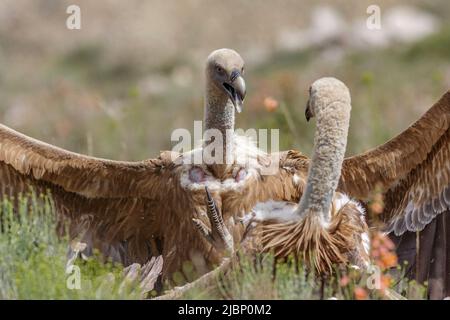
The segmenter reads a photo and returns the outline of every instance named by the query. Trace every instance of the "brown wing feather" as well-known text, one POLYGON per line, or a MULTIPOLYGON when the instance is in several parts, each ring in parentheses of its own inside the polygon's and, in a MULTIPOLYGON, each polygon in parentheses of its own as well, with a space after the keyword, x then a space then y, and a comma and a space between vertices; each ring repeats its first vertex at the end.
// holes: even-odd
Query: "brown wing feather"
MULTIPOLYGON (((0 161, 0 199, 6 197, 16 197, 21 193, 25 195, 32 191, 51 194, 58 220, 68 222, 70 238, 87 244, 84 254, 89 256, 94 248, 100 251, 103 256, 126 265, 134 263, 144 263, 155 257, 162 255, 164 260, 163 277, 177 270, 184 262, 189 261, 196 255, 198 263, 209 263, 200 259, 207 255, 209 247, 192 226, 192 218, 198 218, 204 208, 204 194, 200 192, 184 192, 181 186, 177 185, 171 188, 171 192, 165 195, 166 200, 155 200, 144 197, 103 197, 89 198, 82 195, 68 191, 59 186, 43 180, 36 179, 30 175, 23 175, 12 166, 0 161)), ((217 259, 213 254, 206 259, 217 259)), ((175 171, 178 175, 181 170, 175 171)), ((180 180, 177 175, 174 179, 180 180)), ((62 232, 66 230, 58 228, 62 232)))
MULTIPOLYGON (((143 263, 153 256, 161 254, 155 249, 140 250, 149 246, 150 240, 162 235, 160 228, 162 221, 158 214, 160 210, 158 202, 142 198, 87 198, 81 195, 69 192, 60 187, 44 181, 35 179, 31 176, 22 175, 10 165, 0 162, 0 198, 7 198, 15 201, 21 194, 25 196, 32 192, 51 195, 52 202, 57 213, 59 223, 65 221, 69 222, 69 233, 71 238, 76 237, 87 244, 87 249, 91 254, 93 248, 99 249, 105 256, 126 264, 134 262, 143 263), (135 241, 136 237, 140 239, 140 243, 135 241)), ((65 229, 59 229, 60 233, 65 233, 65 229)))
POLYGON ((406 178, 402 180, 386 193, 385 198, 386 203, 384 220, 390 223, 390 230, 394 231, 396 235, 400 235, 407 231, 420 231, 436 217, 437 215, 450 209, 450 129, 446 132, 433 147, 427 158, 409 173, 406 178))
MULTIPOLYGON (((401 134, 382 145, 357 156, 349 157, 344 160, 340 182, 337 190, 359 200, 366 200, 377 186, 381 185, 387 202, 384 219, 388 224, 395 220, 402 220, 401 216, 408 212, 406 199, 411 199, 415 209, 414 214, 407 214, 409 227, 404 230, 419 230, 438 214, 447 208, 450 195, 449 181, 450 171, 449 137, 450 115, 450 90, 417 121, 401 134)), ((248 212, 256 203, 269 200, 290 201, 298 201, 305 184, 310 160, 299 152, 293 151, 286 151, 273 156, 278 156, 280 160, 280 170, 275 175, 263 177, 258 181, 253 182, 247 191, 237 196, 230 196, 224 202, 237 213, 241 211, 248 212), (292 180, 297 173, 299 182, 296 186, 292 180)))
POLYGON ((359 155, 347 158, 343 164, 342 173, 339 190, 351 195, 356 198, 365 200, 378 184, 387 190, 400 180, 406 177, 413 169, 426 160, 433 147, 448 130, 450 123, 450 90, 417 121, 406 130, 394 138, 382 145, 359 155))
POLYGON ((193 227, 191 219, 199 215, 204 203, 204 194, 200 192, 188 192, 179 184, 182 167, 172 161, 172 156, 178 156, 170 152, 165 152, 155 159, 138 162, 123 162, 94 158, 70 152, 33 139, 0 125, 0 198, 4 195, 16 197, 20 193, 26 193, 33 190, 39 193, 50 191, 58 218, 70 220, 69 229, 71 237, 87 243, 87 250, 98 249, 105 256, 127 265, 131 263, 144 263, 152 257, 162 255, 164 260, 163 274, 167 275, 177 270, 183 262, 191 260, 194 255, 203 257, 209 248, 193 227))
POLYGON ((364 200, 368 198, 372 190, 379 186, 383 188, 386 204, 383 219, 388 225, 388 230, 393 230, 398 236, 406 231, 420 231, 440 213, 448 210, 450 203, 450 133, 450 90, 418 120, 406 130, 383 145, 362 154, 345 159, 343 166, 341 178, 338 190, 346 193, 357 199, 364 200))
POLYGON ((91 157, 67 151, 21 134, 5 126, 0 125, 0 162, 8 164, 23 175, 29 175, 38 180, 46 181, 61 187, 67 191, 76 193, 90 198, 103 197, 121 197, 138 196, 151 198, 156 197, 164 191, 164 187, 171 185, 166 183, 169 177, 164 177, 164 169, 173 165, 171 159, 177 155, 170 152, 162 153, 158 158, 137 162, 127 162, 115 161, 91 157))

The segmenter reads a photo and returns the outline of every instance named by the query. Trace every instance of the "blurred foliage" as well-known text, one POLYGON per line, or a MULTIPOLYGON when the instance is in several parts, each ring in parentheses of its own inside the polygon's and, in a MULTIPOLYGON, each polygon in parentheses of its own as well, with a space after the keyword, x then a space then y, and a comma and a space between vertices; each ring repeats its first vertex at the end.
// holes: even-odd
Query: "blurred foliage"
MULTIPOLYGON (((68 283, 73 283, 73 270, 67 272, 67 253, 69 242, 66 237, 58 235, 56 230, 64 230, 63 223, 55 219, 52 201, 48 197, 31 194, 11 201, 3 200, 0 205, 0 249, 3 253, 0 257, 0 299, 140 299, 141 295, 136 283, 123 281, 123 266, 104 261, 98 252, 84 260, 77 259, 74 265, 80 268, 80 289, 69 289, 68 283), (17 210, 13 209, 13 202, 18 203, 17 210)), ((239 264, 227 274, 217 279, 217 283, 209 288, 200 290, 195 289, 188 292, 185 298, 196 299, 386 299, 384 290, 390 288, 409 298, 421 299, 426 296, 425 288, 401 277, 401 282, 396 283, 390 278, 388 270, 393 264, 384 257, 372 256, 373 260, 382 270, 380 290, 370 290, 368 286, 370 275, 353 268, 338 268, 335 275, 325 280, 319 279, 303 268, 301 264, 291 259, 276 262, 270 254, 253 258, 240 255, 239 264)), ((186 262, 181 272, 174 274, 173 282, 181 284, 195 279, 192 264, 186 262)), ((377 252, 381 251, 381 247, 387 240, 378 234, 375 238, 377 252)))
POLYGON ((340 300, 377 300, 390 299, 395 296, 399 298, 399 294, 408 299, 426 299, 426 288, 404 278, 400 283, 396 283, 385 269, 379 277, 380 285, 379 289, 372 289, 376 280, 372 273, 366 273, 352 267, 336 269, 334 275, 326 278, 318 277, 304 269, 302 265, 291 258, 284 261, 276 261, 271 254, 255 258, 240 256, 239 263, 225 275, 221 275, 217 280, 217 284, 208 288, 194 289, 188 292, 184 298, 191 299, 225 299, 258 300, 262 299, 301 300, 335 299, 340 300))
POLYGON ((123 285, 122 266, 108 262, 103 263, 99 253, 85 261, 79 261, 74 264, 80 268, 80 289, 69 289, 68 282, 73 284, 72 279, 76 272, 72 270, 66 273, 67 253, 69 243, 65 237, 59 237, 56 230, 61 228, 61 224, 56 222, 52 204, 48 197, 31 195, 12 201, 19 203, 17 213, 13 208, 13 202, 8 200, 3 200, 0 205, 0 253, 0 299, 138 299, 140 296, 138 291, 134 290, 133 283, 123 285))
POLYGON ((417 62, 421 62, 424 58, 429 59, 435 58, 440 60, 449 61, 450 57, 450 26, 448 26, 440 32, 432 35, 421 41, 413 45, 407 49, 404 55, 405 59, 412 63, 417 62))
MULTIPOLYGON (((23 39, 6 22, 0 23, 0 39, 9 39, 0 43, 0 122, 34 137, 73 151, 122 160, 138 160, 156 156, 160 150, 169 149, 174 145, 169 138, 175 128, 193 129, 193 121, 203 118, 203 61, 213 47, 189 38, 195 34, 196 24, 189 25, 185 35, 200 47, 167 52, 165 59, 161 59, 160 50, 149 41, 141 54, 123 39, 123 34, 98 35, 90 24, 78 33, 63 33, 64 39, 58 37, 62 30, 55 29, 51 10, 47 29, 48 37, 38 30, 23 39), (58 50, 45 50, 46 41, 53 46, 55 39, 60 39, 58 50), (28 50, 34 46, 40 50, 28 50)), ((440 31, 413 44, 399 44, 384 48, 350 49, 344 46, 337 49, 330 45, 331 53, 320 47, 299 51, 269 50, 270 54, 257 62, 243 54, 247 62, 246 77, 248 92, 244 110, 237 118, 237 128, 280 128, 280 146, 282 150, 295 148, 307 154, 311 152, 314 124, 306 123, 303 114, 309 86, 313 81, 323 76, 336 76, 347 84, 352 94, 353 106, 347 154, 355 154, 384 142, 404 129, 432 105, 450 87, 450 6, 446 1, 428 2, 416 1, 418 6, 442 18, 443 24, 440 31), (279 107, 268 110, 263 103, 268 96, 277 101, 279 107)), ((272 34, 257 35, 250 26, 241 32, 247 37, 254 36, 254 41, 247 41, 248 49, 272 34)), ((339 9, 347 15, 351 12, 352 6, 340 4, 339 9)), ((264 2, 255 14, 262 14, 271 4, 264 2)), ((309 9, 298 13, 306 16, 313 4, 304 3, 304 7, 309 9)), ((130 37, 154 35, 149 30, 149 34, 129 34, 130 37)), ((364 15, 363 4, 353 5, 364 15)), ((95 10, 83 2, 85 10, 95 10)), ((288 12, 288 4, 279 10, 288 12)), ((223 46, 230 46, 230 42, 223 40, 223 46)), ((99 12, 93 11, 98 17, 104 19, 99 12)), ((43 5, 42 12, 50 9, 43 5)), ((188 45, 181 41, 177 46, 188 45)), ((131 27, 135 23, 128 18, 131 27)))

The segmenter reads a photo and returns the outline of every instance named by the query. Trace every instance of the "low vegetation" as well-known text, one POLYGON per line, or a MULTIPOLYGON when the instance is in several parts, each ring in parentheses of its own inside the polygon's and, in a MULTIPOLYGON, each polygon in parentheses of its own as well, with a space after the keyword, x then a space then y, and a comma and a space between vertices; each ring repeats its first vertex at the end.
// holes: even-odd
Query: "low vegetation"
MULTIPOLYGON (((18 209, 16 213, 10 200, 1 201, 0 222, 0 251, 4 254, 0 255, 0 299, 141 299, 137 283, 128 283, 123 277, 123 266, 103 261, 100 256, 94 256, 84 261, 77 260, 73 269, 67 268, 67 253, 69 242, 67 238, 58 236, 57 230, 61 230, 61 222, 56 221, 51 200, 47 197, 33 195, 18 199, 18 209)), ((192 289, 185 297, 191 299, 384 299, 393 297, 392 291, 398 292, 405 297, 418 299, 427 297, 425 288, 405 279, 396 283, 386 271, 397 262, 392 253, 392 246, 386 238, 376 234, 372 240, 373 247, 372 256, 375 265, 381 272, 379 277, 373 273, 364 273, 352 268, 336 270, 336 275, 327 279, 319 279, 302 268, 301 264, 294 261, 275 262, 271 255, 266 255, 256 258, 240 257, 238 265, 225 275, 218 278, 216 284, 202 290, 192 289), (379 280, 378 289, 373 289, 379 280)), ((183 280, 181 274, 174 274, 174 282, 183 280)), ((192 272, 186 263, 184 278, 192 272)))
POLYGON ((33 196, 20 198, 17 213, 13 208, 11 200, 1 201, 0 222, 0 279, 0 299, 136 299, 140 297, 139 293, 128 284, 123 282, 122 267, 111 263, 103 263, 99 257, 94 257, 85 261, 76 263, 75 268, 68 269, 66 265, 69 242, 66 237, 58 237, 57 228, 61 228, 55 218, 51 201, 46 197, 33 196), (80 275, 79 282, 76 278, 78 273, 80 275))

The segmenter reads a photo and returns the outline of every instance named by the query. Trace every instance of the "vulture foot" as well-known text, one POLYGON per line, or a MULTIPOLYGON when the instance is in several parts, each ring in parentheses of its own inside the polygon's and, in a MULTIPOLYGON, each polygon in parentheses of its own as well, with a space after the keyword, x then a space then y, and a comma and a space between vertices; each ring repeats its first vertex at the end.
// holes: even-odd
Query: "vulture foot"
POLYGON ((211 226, 211 230, 199 219, 194 218, 193 221, 194 224, 200 232, 216 250, 223 252, 230 256, 234 251, 234 243, 233 238, 228 229, 225 225, 222 216, 207 187, 205 185, 207 208, 207 215, 211 226))

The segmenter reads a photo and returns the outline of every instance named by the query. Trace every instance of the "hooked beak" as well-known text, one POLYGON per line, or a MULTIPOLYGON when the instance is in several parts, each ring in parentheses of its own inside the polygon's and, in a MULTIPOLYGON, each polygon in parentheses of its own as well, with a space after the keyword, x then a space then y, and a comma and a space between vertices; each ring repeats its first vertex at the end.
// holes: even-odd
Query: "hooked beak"
POLYGON ((305 111, 305 117, 307 121, 308 123, 309 121, 313 116, 313 115, 310 108, 310 100, 308 99, 305 111))
POLYGON ((242 111, 243 103, 246 93, 246 87, 245 82, 239 71, 236 70, 231 73, 230 82, 223 83, 223 86, 228 94, 235 108, 236 112, 240 113, 242 111))

